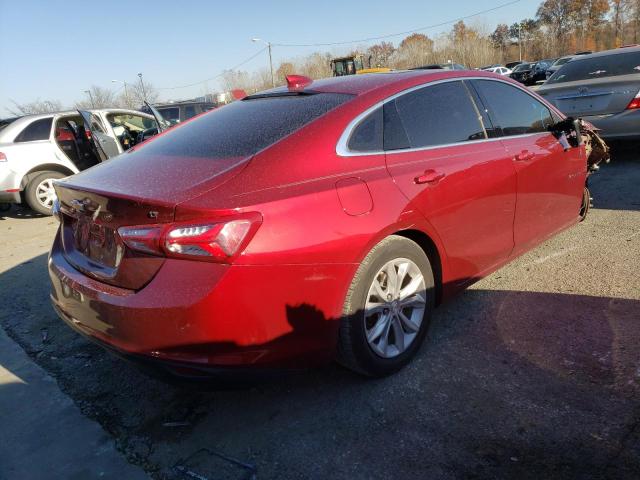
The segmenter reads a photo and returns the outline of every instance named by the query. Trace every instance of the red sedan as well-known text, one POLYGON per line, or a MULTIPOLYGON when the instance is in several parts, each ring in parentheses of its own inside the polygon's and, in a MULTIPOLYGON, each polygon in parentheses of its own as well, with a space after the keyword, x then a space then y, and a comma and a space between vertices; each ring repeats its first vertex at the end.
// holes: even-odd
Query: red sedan
POLYGON ((564 148, 548 128, 565 117, 531 91, 506 78, 485 72, 430 70, 343 77, 312 82, 304 77, 290 76, 289 85, 250 96, 190 121, 112 160, 57 183, 59 229, 49 259, 53 305, 67 324, 117 353, 154 364, 174 374, 188 376, 208 375, 220 369, 300 367, 333 359, 363 374, 378 376, 394 372, 410 360, 424 339, 433 309, 443 300, 558 232, 579 221, 587 170, 584 145, 564 148))

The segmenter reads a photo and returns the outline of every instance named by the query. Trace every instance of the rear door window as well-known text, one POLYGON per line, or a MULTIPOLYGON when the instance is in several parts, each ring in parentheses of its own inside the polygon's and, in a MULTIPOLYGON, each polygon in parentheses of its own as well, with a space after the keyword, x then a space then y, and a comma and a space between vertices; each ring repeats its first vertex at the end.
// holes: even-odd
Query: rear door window
POLYGON ((494 127, 502 130, 503 135, 508 136, 545 132, 550 125, 554 123, 550 110, 543 103, 516 87, 500 81, 482 80, 473 80, 472 83, 480 94, 491 115, 494 127))
POLYGON ((178 123, 180 119, 179 116, 179 107, 170 107, 168 108, 156 108, 161 114, 163 118, 173 124, 178 123))
POLYGON ((384 139, 385 151, 403 148, 418 148, 459 143, 486 138, 486 133, 479 118, 480 114, 461 81, 454 81, 428 86, 405 94, 385 104, 384 139))
POLYGON ((295 95, 285 93, 276 95, 248 97, 212 111, 191 121, 183 127, 168 131, 167 135, 159 136, 139 150, 146 154, 162 156, 200 157, 213 159, 250 156, 269 146, 352 98, 349 94, 324 93, 295 95))
POLYGON ((185 120, 191 118, 195 116, 197 112, 196 111, 196 106, 192 105, 188 105, 186 106, 185 107, 185 120))
POLYGON ((46 140, 50 138, 53 118, 49 117, 35 121, 26 126, 15 139, 15 142, 26 142, 42 140, 46 140))
POLYGON ((634 52, 620 53, 581 59, 577 58, 566 64, 546 81, 549 84, 561 83, 615 76, 633 74, 640 74, 640 51, 634 52))

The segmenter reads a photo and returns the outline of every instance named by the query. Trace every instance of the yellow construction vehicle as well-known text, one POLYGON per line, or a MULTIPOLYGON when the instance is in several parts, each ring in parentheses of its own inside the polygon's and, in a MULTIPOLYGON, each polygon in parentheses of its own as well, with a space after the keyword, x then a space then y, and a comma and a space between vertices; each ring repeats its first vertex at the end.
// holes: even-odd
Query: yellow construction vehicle
POLYGON ((336 58, 331 60, 331 65, 333 76, 340 76, 358 74, 388 72, 392 69, 385 67, 371 67, 371 56, 365 58, 365 55, 361 54, 351 55, 351 56, 336 58))

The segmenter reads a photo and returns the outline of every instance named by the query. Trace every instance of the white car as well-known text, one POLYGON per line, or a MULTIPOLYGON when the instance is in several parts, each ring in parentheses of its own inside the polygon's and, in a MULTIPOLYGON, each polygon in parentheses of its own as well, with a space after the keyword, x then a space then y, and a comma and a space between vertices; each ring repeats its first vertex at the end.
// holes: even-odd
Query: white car
POLYGON ((158 132, 158 125, 154 116, 134 110, 120 109, 99 109, 87 111, 70 111, 26 116, 0 121, 0 203, 26 203, 35 211, 42 214, 50 214, 55 197, 53 180, 72 175, 125 151, 158 132))
POLYGON ((483 70, 503 75, 508 75, 512 73, 512 70, 506 67, 502 66, 496 66, 498 67, 493 67, 485 69, 483 70))

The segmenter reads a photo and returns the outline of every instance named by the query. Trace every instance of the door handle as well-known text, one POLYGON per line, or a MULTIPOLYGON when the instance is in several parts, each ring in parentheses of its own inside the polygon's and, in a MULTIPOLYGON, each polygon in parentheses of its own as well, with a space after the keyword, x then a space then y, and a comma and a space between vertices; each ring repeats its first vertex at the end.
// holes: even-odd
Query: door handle
POLYGON ((529 150, 522 150, 520 153, 516 154, 514 158, 515 158, 516 161, 527 161, 532 159, 536 155, 532 152, 527 151, 529 150))
POLYGON ((414 181, 417 184, 423 184, 427 183, 430 184, 434 184, 438 183, 441 179, 445 177, 445 174, 431 169, 427 170, 421 175, 415 178, 414 181))

